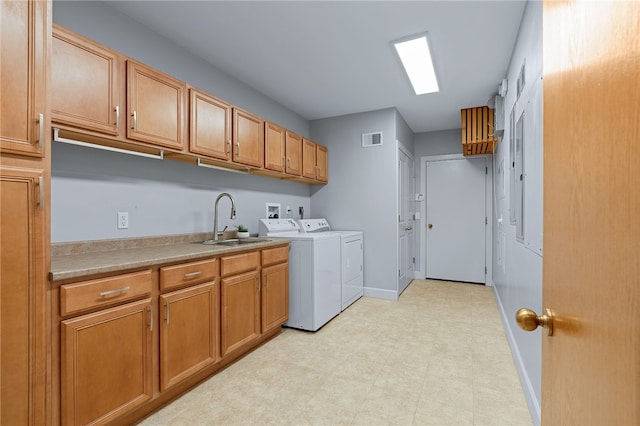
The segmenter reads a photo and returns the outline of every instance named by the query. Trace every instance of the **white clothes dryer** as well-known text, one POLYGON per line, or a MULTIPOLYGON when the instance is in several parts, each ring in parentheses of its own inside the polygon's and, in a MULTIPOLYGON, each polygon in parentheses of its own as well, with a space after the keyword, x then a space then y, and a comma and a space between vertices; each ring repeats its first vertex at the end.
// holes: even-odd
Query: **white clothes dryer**
POLYGON ((363 296, 363 232, 359 231, 348 231, 332 230, 327 220, 323 218, 317 219, 300 219, 297 221, 300 226, 301 232, 312 235, 321 234, 336 234, 340 236, 341 242, 340 247, 341 269, 341 310, 343 311, 358 299, 363 296))
POLYGON ((316 331, 341 312, 341 269, 340 248, 341 240, 339 234, 309 234, 299 232, 299 224, 292 219, 259 219, 259 236, 273 238, 284 238, 290 240, 289 259, 289 310, 288 319, 284 326, 310 331, 316 331))

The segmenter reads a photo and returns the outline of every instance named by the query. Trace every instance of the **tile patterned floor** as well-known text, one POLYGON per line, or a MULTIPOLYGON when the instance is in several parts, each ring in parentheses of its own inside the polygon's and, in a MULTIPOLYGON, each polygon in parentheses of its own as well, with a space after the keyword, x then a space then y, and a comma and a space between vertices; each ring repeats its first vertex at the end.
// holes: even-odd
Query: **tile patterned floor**
POLYGON ((501 323, 492 289, 485 286, 415 279, 396 302, 363 297, 316 333, 287 329, 277 337, 140 423, 145 426, 176 425, 508 425, 532 425, 531 420, 501 323))

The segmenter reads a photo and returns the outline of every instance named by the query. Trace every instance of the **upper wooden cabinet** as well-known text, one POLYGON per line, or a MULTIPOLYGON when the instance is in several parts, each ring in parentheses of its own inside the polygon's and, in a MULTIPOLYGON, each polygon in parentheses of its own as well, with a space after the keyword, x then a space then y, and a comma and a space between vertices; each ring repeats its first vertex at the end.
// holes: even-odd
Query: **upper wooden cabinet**
POLYGON ((127 137, 131 139, 165 147, 181 149, 183 145, 183 133, 184 111, 186 87, 185 83, 145 65, 131 60, 127 60, 127 137))
POLYGON ((307 139, 303 139, 302 148, 302 176, 309 179, 316 179, 316 143, 307 139))
POLYGON ((328 182, 328 151, 327 147, 317 144, 316 145, 316 160, 317 172, 316 179, 321 182, 328 182))
POLYGON ((285 168, 285 129, 271 122, 265 122, 265 161, 264 165, 265 169, 271 170, 283 173, 285 168))
POLYGON ((108 135, 117 136, 119 132, 119 121, 125 112, 122 103, 119 84, 120 58, 116 52, 58 26, 54 26, 52 42, 52 58, 51 62, 52 78, 52 121, 94 131, 108 135))
POLYGON ((231 159, 231 105, 221 100, 207 94, 194 88, 190 88, 190 120, 189 151, 193 153, 227 161, 231 159))
POLYGON ((326 147, 307 139, 303 139, 302 168, 302 177, 319 182, 328 182, 328 151, 326 147))
POLYGON ((48 37, 50 36, 50 26, 49 3, 42 1, 2 1, 0 9, 0 73, 2 80, 0 115, 0 152, 39 157, 44 155, 45 134, 48 130, 46 123, 46 96, 48 79, 46 74, 48 37))
POLYGON ((286 133, 286 173, 298 176, 302 175, 302 137, 292 132, 288 131, 286 133))
POLYGON ((233 161, 239 163, 260 168, 263 168, 264 148, 265 139, 264 134, 264 121, 259 117, 241 109, 233 107, 233 161))

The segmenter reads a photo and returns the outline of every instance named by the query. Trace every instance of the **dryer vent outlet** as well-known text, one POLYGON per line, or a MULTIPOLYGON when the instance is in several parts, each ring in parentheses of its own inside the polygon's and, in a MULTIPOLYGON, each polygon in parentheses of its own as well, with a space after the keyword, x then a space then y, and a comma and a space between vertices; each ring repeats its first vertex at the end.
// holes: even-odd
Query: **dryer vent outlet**
POLYGON ((382 136, 382 132, 372 132, 370 133, 363 133, 362 136, 362 147, 366 147, 381 146, 383 142, 382 136))

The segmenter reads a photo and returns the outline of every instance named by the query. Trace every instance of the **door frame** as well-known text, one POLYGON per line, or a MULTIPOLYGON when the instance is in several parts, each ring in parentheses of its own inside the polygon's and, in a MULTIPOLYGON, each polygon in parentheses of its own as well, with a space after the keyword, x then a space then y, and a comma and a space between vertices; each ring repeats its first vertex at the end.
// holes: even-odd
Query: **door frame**
MULTIPOLYGON (((412 163, 413 176, 410 176, 408 180, 413 179, 413 185, 414 193, 416 187, 415 176, 416 164, 415 157, 400 141, 396 139, 396 198, 395 196, 396 217, 400 217, 400 198, 402 195, 400 192, 400 183, 401 177, 399 173, 399 167, 400 155, 401 153, 407 157, 412 163)), ((400 281, 400 276, 396 276, 396 293, 398 298, 401 294, 416 276, 415 271, 415 262, 414 264, 413 275, 406 277, 407 281, 407 285, 403 285, 400 281)), ((401 254, 400 237, 399 223, 397 220, 396 225, 397 238, 396 236, 396 264, 398 271, 400 271, 401 265, 401 254)), ((411 252, 412 250, 415 258, 416 255, 415 251, 416 235, 415 225, 417 221, 412 218, 413 234, 412 241, 409 241, 409 246, 411 252)), ((415 207, 411 213, 412 217, 415 212, 415 207)), ((406 212, 408 216, 410 212, 406 212)))
MULTIPOLYGON (((420 240, 420 246, 419 255, 415 257, 419 260, 419 264, 414 271, 416 279, 426 279, 426 206, 427 190, 426 186, 427 162, 451 160, 458 160, 467 158, 462 154, 446 154, 448 155, 420 156, 420 193, 424 195, 424 201, 418 202, 420 213, 420 219, 415 221, 416 229, 420 229, 417 234, 420 240)), ((485 199, 486 213, 488 220, 485 235, 485 263, 487 268, 487 272, 485 276, 485 285, 493 287, 492 273, 493 255, 493 244, 492 240, 494 215, 493 202, 493 163, 491 155, 477 155, 476 158, 485 158, 487 169, 487 177, 485 180, 485 199)))

